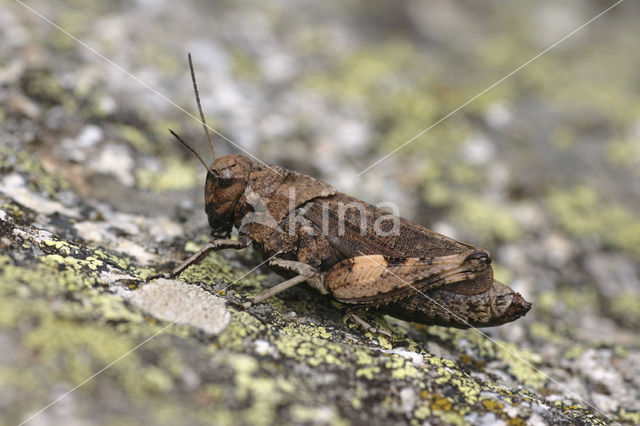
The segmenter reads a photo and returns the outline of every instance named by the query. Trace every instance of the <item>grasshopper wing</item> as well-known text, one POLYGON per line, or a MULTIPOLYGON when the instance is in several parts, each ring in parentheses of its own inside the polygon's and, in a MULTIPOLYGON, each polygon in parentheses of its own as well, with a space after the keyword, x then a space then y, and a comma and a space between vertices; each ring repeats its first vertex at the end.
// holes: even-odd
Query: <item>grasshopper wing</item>
POLYGON ((401 258, 418 257, 435 257, 461 253, 473 249, 473 246, 457 241, 382 210, 360 200, 338 192, 335 196, 314 200, 308 203, 303 214, 329 241, 332 246, 346 258, 363 255, 381 255, 401 258), (392 226, 398 227, 395 231, 392 226))
POLYGON ((324 281, 335 298, 344 303, 363 305, 380 305, 404 298, 415 290, 422 291, 430 290, 448 284, 472 280, 486 273, 492 274, 488 252, 481 250, 469 250, 460 254, 430 258, 420 257, 396 258, 380 255, 366 255, 349 258, 334 265, 327 273, 324 281))

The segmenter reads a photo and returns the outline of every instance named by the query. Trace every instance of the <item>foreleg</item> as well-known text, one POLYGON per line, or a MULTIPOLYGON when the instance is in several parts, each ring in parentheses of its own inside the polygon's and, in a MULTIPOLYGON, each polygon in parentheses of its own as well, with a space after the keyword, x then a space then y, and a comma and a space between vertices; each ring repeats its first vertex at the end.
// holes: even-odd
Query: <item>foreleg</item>
POLYGON ((226 249, 239 249, 246 248, 251 241, 247 238, 242 237, 236 240, 228 239, 213 239, 206 244, 196 253, 187 259, 185 261, 168 273, 163 273, 152 275, 146 280, 149 281, 159 278, 164 278, 169 279, 177 277, 181 273, 188 267, 202 260, 208 252, 226 249))

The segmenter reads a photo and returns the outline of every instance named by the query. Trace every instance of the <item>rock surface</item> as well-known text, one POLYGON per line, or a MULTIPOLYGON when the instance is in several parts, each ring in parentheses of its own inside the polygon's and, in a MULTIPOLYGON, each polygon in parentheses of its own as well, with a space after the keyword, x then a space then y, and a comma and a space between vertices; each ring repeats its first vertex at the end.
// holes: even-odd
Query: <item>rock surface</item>
MULTIPOLYGON (((492 1, 481 7, 445 2, 309 3, 305 9, 282 0, 265 6, 156 2, 79 4, 36 1, 27 4, 158 91, 165 99, 76 42, 18 3, 5 3, 0 15, 0 179, 0 409, 2 424, 360 424, 640 424, 640 216, 640 193, 636 184, 640 161, 640 107, 636 77, 640 56, 634 44, 640 35, 633 19, 639 5, 627 1, 562 46, 545 56, 370 171, 357 173, 601 11, 600 2, 575 10, 555 2, 530 2, 515 7, 492 1), (203 171, 197 162, 170 141, 165 129, 171 126, 205 153, 199 125, 166 99, 194 114, 185 56, 188 50, 194 55, 207 117, 224 135, 259 158, 314 175, 368 201, 391 200, 405 217, 493 251, 498 275, 535 304, 527 317, 505 326, 481 331, 426 327, 371 315, 367 319, 393 334, 391 339, 364 333, 347 319, 338 304, 306 288, 294 288, 244 312, 232 307, 279 281, 252 251, 214 253, 173 280, 144 281, 194 252, 209 238, 202 202, 203 171)), ((218 155, 239 151, 216 137, 218 155)))

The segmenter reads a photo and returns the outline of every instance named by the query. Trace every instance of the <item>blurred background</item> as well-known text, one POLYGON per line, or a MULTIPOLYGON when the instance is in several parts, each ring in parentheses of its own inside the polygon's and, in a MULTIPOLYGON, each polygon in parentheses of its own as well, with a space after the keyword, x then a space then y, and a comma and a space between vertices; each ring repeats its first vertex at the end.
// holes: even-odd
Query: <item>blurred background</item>
MULTIPOLYGON (((206 230, 202 196, 204 172, 197 160, 169 136, 167 128, 174 128, 208 160, 210 155, 200 124, 179 108, 197 116, 186 56, 192 53, 207 122, 230 140, 263 161, 310 174, 368 202, 393 201, 403 217, 493 252, 497 276, 535 304, 528 315, 511 328, 488 331, 493 335, 539 352, 543 370, 556 374, 583 375, 568 387, 612 413, 623 407, 638 410, 640 379, 640 157, 639 2, 625 1, 373 167, 367 168, 612 5, 612 1, 427 1, 230 2, 141 0, 103 2, 31 0, 27 4, 117 65, 109 63, 17 2, 4 0, 0 12, 0 143, 33 153, 46 171, 56 175, 75 192, 132 214, 169 214, 191 229, 206 230), (583 389, 585 382, 598 387, 597 396, 583 389)), ((241 152, 221 137, 213 137, 217 155, 241 152)))

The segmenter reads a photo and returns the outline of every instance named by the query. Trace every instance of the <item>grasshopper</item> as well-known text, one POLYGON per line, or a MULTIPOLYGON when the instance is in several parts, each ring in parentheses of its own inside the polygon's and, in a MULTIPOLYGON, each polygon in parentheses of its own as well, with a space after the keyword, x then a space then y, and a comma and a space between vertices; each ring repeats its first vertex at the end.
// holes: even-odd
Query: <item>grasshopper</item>
POLYGON ((307 175, 276 166, 268 166, 243 155, 235 154, 216 158, 200 102, 192 60, 189 54, 189 66, 200 118, 214 158, 208 167, 196 151, 171 130, 172 134, 199 159, 207 171, 205 190, 205 209, 213 237, 204 247, 169 273, 151 277, 175 278, 189 266, 201 260, 210 250, 242 249, 253 243, 277 273, 288 279, 255 297, 242 306, 247 308, 304 281, 321 293, 330 295, 349 308, 347 313, 368 331, 377 331, 352 312, 358 309, 370 309, 408 321, 429 325, 440 325, 460 328, 495 326, 513 321, 526 314, 532 306, 519 294, 494 279, 489 252, 445 236, 340 192, 330 185, 307 175), (230 238, 232 231, 237 231, 237 239, 230 238))

